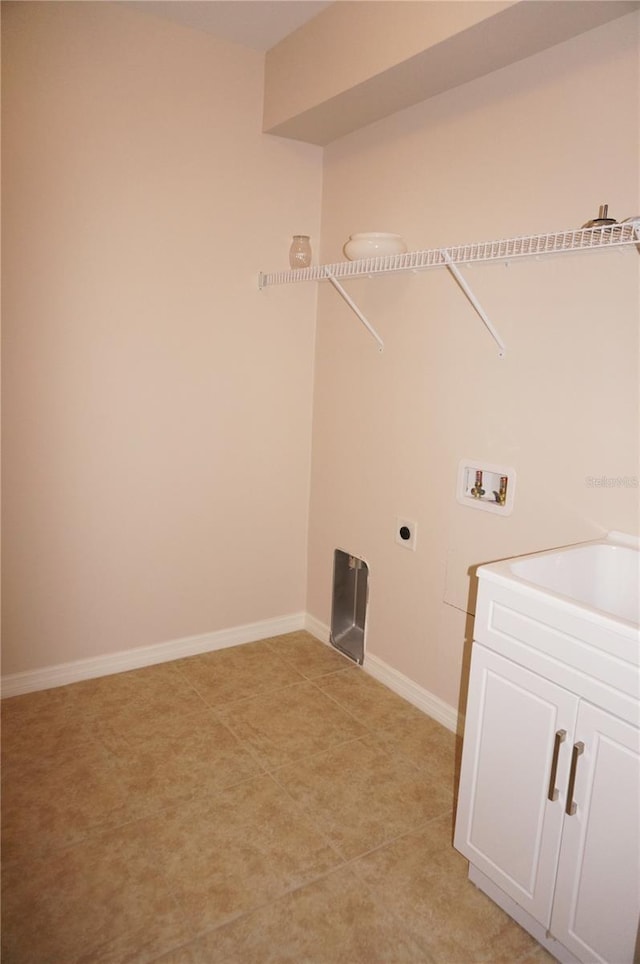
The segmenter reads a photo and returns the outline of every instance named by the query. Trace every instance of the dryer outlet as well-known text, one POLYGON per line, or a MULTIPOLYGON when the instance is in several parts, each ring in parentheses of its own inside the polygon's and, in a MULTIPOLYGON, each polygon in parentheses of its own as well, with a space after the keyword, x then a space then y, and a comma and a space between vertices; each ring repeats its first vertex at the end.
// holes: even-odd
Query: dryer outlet
POLYGON ((396 521, 395 540, 398 544, 407 549, 415 551, 417 539, 417 524, 414 520, 410 520, 403 517, 397 517, 396 521))

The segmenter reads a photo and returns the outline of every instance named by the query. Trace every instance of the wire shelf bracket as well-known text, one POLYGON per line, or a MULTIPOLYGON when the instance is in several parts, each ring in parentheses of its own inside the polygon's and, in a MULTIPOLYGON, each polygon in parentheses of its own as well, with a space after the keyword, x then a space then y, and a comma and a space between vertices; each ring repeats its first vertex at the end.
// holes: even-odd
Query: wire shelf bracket
POLYGON ((378 344, 378 349, 381 353, 384 349, 384 344, 382 339, 350 296, 328 268, 325 275, 326 278, 356 315, 378 344))
POLYGON ((457 266, 452 259, 448 249, 442 249, 442 253, 447 267, 455 279, 474 308, 495 341, 499 348, 498 355, 501 358, 505 356, 506 350, 505 344, 476 297, 457 266))
POLYGON ((372 276, 391 273, 412 272, 438 267, 446 267, 455 279, 481 319, 497 345, 499 357, 504 357, 506 350, 505 344, 457 266, 481 262, 509 261, 527 257, 539 260, 543 256, 635 245, 640 251, 640 219, 633 219, 625 222, 540 235, 527 236, 410 252, 270 273, 259 273, 258 286, 260 291, 269 286, 311 281, 328 281, 348 305, 376 341, 381 353, 384 346, 381 338, 340 282, 344 278, 372 276))

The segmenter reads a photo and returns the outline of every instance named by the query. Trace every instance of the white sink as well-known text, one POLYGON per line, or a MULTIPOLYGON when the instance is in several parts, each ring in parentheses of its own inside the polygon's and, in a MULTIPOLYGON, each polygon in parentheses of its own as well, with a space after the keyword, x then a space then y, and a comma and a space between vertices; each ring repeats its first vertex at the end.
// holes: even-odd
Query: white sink
POLYGON ((640 572, 639 563, 640 553, 637 548, 606 541, 565 549, 561 549, 512 561, 509 565, 512 573, 517 577, 553 593, 565 597, 602 612, 636 624, 640 623, 640 572))
POLYGON ((640 538, 612 531, 605 539, 541 552, 483 566, 478 571, 478 575, 503 584, 541 592, 560 603, 565 602, 578 607, 594 619, 600 615, 635 629, 640 625, 640 538))
POLYGON ((555 549, 485 565, 478 568, 479 586, 473 639, 567 688, 637 725, 639 716, 640 676, 640 539, 619 533, 610 533, 606 539, 555 549))

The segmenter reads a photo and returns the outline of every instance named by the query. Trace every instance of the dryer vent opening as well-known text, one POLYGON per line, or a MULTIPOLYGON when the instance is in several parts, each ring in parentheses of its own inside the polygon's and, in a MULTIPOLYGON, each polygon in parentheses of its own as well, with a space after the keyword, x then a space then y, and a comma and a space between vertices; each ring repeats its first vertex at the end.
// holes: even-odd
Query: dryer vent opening
POLYGON ((331 644, 357 663, 362 664, 364 657, 364 644, 365 624, 368 595, 368 582, 369 570, 367 565, 362 559, 341 550, 335 549, 334 557, 332 608, 330 640, 331 644))

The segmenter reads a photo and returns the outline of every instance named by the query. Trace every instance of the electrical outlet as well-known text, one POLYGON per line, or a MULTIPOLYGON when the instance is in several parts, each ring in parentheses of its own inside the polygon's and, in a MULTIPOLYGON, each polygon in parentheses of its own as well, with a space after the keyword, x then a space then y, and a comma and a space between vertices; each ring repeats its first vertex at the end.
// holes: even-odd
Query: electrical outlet
POLYGON ((415 551, 417 538, 417 523, 412 520, 408 520, 404 518, 398 517, 396 521, 396 532, 395 541, 405 548, 415 551))

